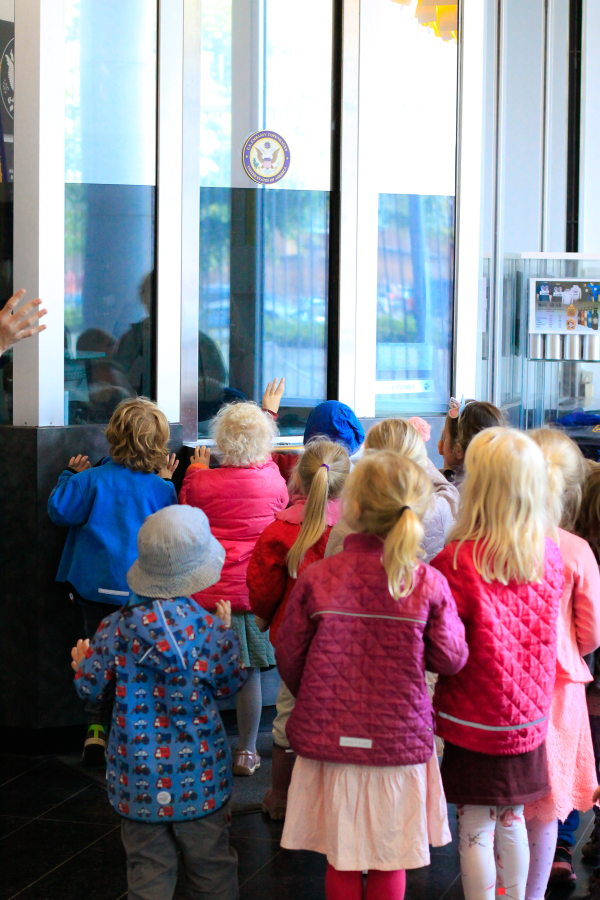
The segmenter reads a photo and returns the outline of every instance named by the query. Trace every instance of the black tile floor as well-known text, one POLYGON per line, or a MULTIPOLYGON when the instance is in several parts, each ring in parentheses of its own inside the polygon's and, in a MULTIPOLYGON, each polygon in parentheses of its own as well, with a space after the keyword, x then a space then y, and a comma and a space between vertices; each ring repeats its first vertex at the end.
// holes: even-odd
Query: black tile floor
MULTIPOLYGON (((40 759, 0 755, 0 900, 124 900, 126 896, 125 858, 120 839, 119 818, 114 814, 102 789, 52 758, 40 759)), ((280 847, 281 825, 270 821, 259 812, 238 813, 233 818, 231 839, 239 858, 240 900, 324 900, 325 858, 313 853, 284 851, 280 847)), ((455 841, 451 845, 433 851, 431 866, 408 873, 407 900, 460 900, 463 896, 460 880, 454 818, 450 815, 455 841)), ((591 829, 591 812, 582 818, 574 858, 578 881, 574 888, 554 888, 548 895, 549 900, 574 900, 587 896, 586 885, 591 868, 581 862, 581 846, 591 829)), ((181 881, 175 894, 176 900, 186 898, 185 886, 181 881)))

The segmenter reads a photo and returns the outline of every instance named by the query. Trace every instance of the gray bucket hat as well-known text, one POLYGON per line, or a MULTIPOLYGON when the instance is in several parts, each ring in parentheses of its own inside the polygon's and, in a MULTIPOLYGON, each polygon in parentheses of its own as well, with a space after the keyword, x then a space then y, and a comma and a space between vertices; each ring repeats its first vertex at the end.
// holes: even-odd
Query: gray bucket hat
POLYGON ((185 505, 173 505, 150 515, 140 529, 137 540, 138 558, 127 574, 128 585, 139 597, 168 598, 188 596, 201 591, 218 582, 225 559, 225 550, 211 534, 207 517, 200 509, 185 505))

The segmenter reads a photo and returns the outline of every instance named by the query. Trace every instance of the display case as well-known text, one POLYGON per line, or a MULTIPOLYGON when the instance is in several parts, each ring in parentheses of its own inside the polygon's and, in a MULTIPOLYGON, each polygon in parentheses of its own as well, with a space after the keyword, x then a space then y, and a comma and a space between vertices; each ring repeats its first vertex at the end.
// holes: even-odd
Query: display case
POLYGON ((540 427, 559 420, 576 411, 600 413, 600 255, 565 253, 525 253, 504 258, 504 299, 502 315, 500 389, 501 404, 512 425, 523 428, 540 427))

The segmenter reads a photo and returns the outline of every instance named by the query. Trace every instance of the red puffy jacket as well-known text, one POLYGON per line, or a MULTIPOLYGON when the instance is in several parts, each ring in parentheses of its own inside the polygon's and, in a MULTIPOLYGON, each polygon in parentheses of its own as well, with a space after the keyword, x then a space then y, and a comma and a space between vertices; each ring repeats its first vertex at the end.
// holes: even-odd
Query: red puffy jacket
POLYGON ((563 587, 563 565, 560 552, 553 542, 546 538, 544 575, 540 583, 485 583, 473 564, 473 542, 464 542, 458 552, 456 569, 454 565, 456 542, 447 546, 430 564, 447 577, 465 628, 469 652, 468 664, 457 674, 440 678, 435 690, 434 705, 437 715, 437 734, 458 746, 490 755, 514 755, 536 749, 545 739, 556 671, 558 607, 563 587))
POLYGON ((228 466, 210 470, 203 466, 189 466, 179 496, 179 501, 202 509, 208 518, 212 534, 224 546, 226 557, 220 581, 215 585, 195 595, 195 599, 208 609, 213 609, 219 599, 230 600, 234 612, 249 612, 248 589, 246 585, 246 574, 249 560, 257 540, 267 525, 272 522, 276 513, 288 504, 288 494, 286 484, 275 462, 269 459, 265 464, 245 468, 228 466))
POLYGON ((433 712, 426 685, 425 670, 452 675, 464 666, 468 653, 463 626, 445 578, 422 562, 415 573, 414 590, 396 602, 389 592, 387 576, 381 560, 383 543, 376 535, 352 534, 345 539, 343 552, 311 565, 299 578, 289 601, 277 638, 276 658, 281 677, 297 700, 285 730, 291 745, 303 757, 325 761, 373 766, 406 765, 428 762, 433 752, 433 712))
MULTIPOLYGON (((274 646, 279 627, 283 618, 288 599, 297 581, 289 575, 286 560, 288 554, 299 534, 304 516, 306 497, 301 497, 290 507, 276 514, 276 519, 264 531, 256 544, 249 563, 247 574, 247 585, 249 589, 249 601, 252 612, 270 622, 269 638, 274 646)), ((341 504, 338 499, 328 503, 326 511, 327 526, 320 538, 307 552, 299 568, 299 575, 311 564, 323 558, 332 526, 338 523, 341 516, 341 504)))

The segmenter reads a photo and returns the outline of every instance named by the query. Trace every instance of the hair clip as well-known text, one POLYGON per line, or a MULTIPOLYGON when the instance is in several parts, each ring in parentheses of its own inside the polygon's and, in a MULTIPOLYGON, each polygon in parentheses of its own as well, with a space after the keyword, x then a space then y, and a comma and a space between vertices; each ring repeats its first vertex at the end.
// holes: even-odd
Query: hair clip
POLYGON ((463 393, 460 403, 453 397, 451 397, 450 402, 450 408, 448 414, 451 418, 459 418, 464 410, 465 406, 465 397, 463 393))

